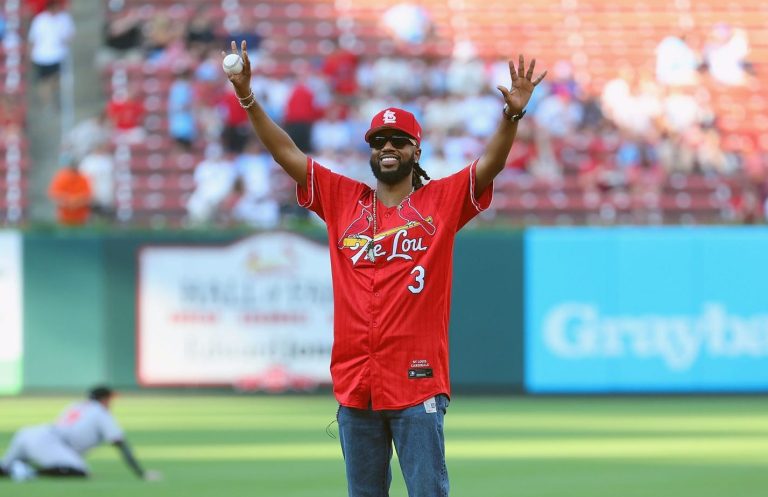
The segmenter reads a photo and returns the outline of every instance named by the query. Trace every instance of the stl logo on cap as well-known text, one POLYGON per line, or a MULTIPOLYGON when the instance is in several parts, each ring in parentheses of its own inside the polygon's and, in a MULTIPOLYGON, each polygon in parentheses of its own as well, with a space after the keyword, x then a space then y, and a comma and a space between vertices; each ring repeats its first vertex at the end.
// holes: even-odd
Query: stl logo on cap
POLYGON ((368 142, 373 134, 385 129, 394 129, 402 131, 420 142, 421 138, 421 127, 413 114, 406 110, 394 107, 390 107, 377 113, 371 120, 371 125, 365 135, 366 142, 368 142))

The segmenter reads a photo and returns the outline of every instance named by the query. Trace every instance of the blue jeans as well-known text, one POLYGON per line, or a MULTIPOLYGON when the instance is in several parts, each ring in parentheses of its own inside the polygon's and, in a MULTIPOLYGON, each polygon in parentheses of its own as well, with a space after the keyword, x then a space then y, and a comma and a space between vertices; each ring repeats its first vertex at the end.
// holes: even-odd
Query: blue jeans
POLYGON ((341 406, 338 413, 339 435, 346 468, 349 497, 388 497, 391 480, 391 460, 394 442, 409 497, 448 497, 449 485, 445 456, 443 427, 445 414, 449 403, 447 396, 438 394, 435 398, 435 412, 428 412, 424 403, 401 410, 363 410, 341 406))

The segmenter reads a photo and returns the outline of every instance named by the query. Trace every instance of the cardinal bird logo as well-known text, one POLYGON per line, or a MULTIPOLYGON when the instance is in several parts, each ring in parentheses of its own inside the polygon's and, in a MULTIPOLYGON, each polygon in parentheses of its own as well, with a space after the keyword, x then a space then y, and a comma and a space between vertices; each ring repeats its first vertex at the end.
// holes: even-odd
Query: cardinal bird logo
POLYGON ((432 221, 432 217, 430 216, 426 218, 421 215, 415 207, 411 203, 411 198, 406 198, 403 202, 398 210, 400 217, 408 223, 406 224, 412 224, 421 226, 429 236, 434 235, 436 229, 432 221))
POLYGON ((356 249, 361 247, 369 241, 370 237, 363 234, 369 231, 371 228, 373 217, 371 206, 373 204, 365 204, 361 201, 358 202, 361 208, 361 212, 359 216, 353 220, 344 232, 338 243, 337 248, 342 249, 347 248, 356 249))

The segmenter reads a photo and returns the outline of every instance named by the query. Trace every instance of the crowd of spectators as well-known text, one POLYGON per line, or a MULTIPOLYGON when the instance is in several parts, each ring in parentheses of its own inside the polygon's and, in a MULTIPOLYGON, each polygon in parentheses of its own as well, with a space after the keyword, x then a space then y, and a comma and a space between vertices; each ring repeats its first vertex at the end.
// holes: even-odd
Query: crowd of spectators
MULTIPOLYGON (((226 16, 223 25, 215 22, 207 5, 175 5, 165 8, 120 8, 111 13, 104 30, 104 45, 98 63, 107 69, 117 64, 136 64, 172 74, 168 87, 159 91, 165 100, 159 113, 146 107, 147 88, 135 79, 111 90, 105 112, 93 126, 112 130, 109 140, 140 148, 149 133, 164 133, 171 139, 167 157, 190 153, 199 158, 187 206, 189 223, 198 224, 227 219, 262 227, 276 227, 283 215, 294 212, 292 185, 275 172, 276 166, 256 141, 249 124, 220 68, 221 51, 232 40, 248 39, 253 69, 252 90, 271 117, 285 128, 301 148, 327 166, 364 181, 370 181, 367 146, 362 137, 372 114, 390 105, 412 110, 424 127, 422 165, 436 179, 458 170, 476 157, 496 125, 501 111, 496 84, 508 84, 509 70, 506 61, 480 59, 469 44, 449 58, 356 53, 342 41, 327 45, 322 56, 297 57, 284 65, 276 64, 272 42, 244 16, 226 16), (158 131, 147 131, 146 123, 152 113, 163 122, 158 131)), ((587 193, 620 190, 639 198, 658 196, 671 174, 694 174, 725 179, 735 186, 725 220, 750 221, 766 218, 768 188, 765 152, 739 141, 726 147, 712 100, 710 81, 723 85, 719 91, 728 91, 728 85, 748 85, 752 70, 747 60, 748 44, 743 31, 718 24, 699 55, 681 38, 672 36, 659 41, 655 67, 620 66, 613 78, 604 83, 578 80, 569 62, 557 61, 550 67, 549 76, 534 94, 499 185, 523 185, 531 179, 555 185, 567 178, 587 193)), ((98 162, 100 182, 114 181, 106 172, 107 150, 100 141, 76 154, 80 163, 98 162)), ((109 195, 103 194, 101 203, 110 204, 109 195)), ((107 192, 108 186, 93 188, 107 192)))

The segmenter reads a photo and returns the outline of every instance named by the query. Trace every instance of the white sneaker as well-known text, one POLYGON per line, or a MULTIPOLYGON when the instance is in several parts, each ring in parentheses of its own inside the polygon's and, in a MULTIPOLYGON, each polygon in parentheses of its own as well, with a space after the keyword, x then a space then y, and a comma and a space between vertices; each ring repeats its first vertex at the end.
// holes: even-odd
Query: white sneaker
POLYGON ((9 472, 12 480, 19 482, 27 481, 36 478, 37 474, 33 467, 27 464, 22 461, 17 460, 10 464, 9 472))

